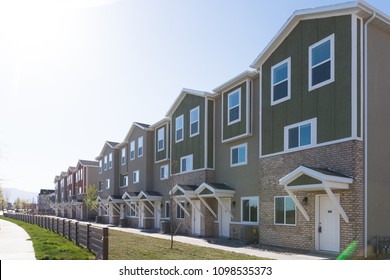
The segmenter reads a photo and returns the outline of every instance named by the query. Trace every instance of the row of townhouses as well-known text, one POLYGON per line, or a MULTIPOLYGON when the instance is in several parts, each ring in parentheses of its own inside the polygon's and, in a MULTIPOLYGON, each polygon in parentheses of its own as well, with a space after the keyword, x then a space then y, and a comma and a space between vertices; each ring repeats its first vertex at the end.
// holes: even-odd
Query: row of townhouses
POLYGON ((390 18, 362 1, 296 11, 251 65, 254 70, 243 72, 210 92, 183 89, 163 119, 152 126, 135 122, 122 142, 106 142, 95 162, 79 161, 76 168, 71 167, 56 178, 57 214, 80 218, 84 215, 83 196, 89 184, 98 185, 98 222, 138 228, 161 228, 162 222, 173 216, 174 229, 181 234, 200 236, 219 236, 285 247, 334 252, 340 252, 356 239, 361 254, 369 252, 374 236, 389 235, 390 191, 388 182, 390 150, 388 146, 390 107, 390 80, 388 76, 390 65, 390 18))

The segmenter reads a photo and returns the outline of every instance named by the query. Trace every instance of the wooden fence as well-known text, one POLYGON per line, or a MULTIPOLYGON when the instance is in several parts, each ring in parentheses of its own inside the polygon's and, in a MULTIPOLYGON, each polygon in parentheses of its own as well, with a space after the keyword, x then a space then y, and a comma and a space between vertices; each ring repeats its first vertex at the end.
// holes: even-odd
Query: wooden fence
POLYGON ((74 242, 77 246, 83 247, 94 253, 97 259, 108 260, 108 228, 95 227, 87 223, 82 223, 72 220, 50 216, 33 215, 14 213, 16 214, 8 213, 4 213, 5 217, 11 218, 40 226, 40 227, 48 229, 63 236, 69 240, 74 242))

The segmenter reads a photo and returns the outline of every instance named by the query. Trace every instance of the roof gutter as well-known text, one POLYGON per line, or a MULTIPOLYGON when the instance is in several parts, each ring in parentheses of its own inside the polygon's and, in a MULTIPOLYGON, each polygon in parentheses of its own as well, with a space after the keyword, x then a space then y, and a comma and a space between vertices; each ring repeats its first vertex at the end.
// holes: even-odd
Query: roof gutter
POLYGON ((364 85, 364 255, 367 259, 368 237, 368 227, 367 223, 368 219, 368 208, 367 204, 368 200, 367 198, 368 194, 368 95, 368 50, 368 26, 371 21, 376 17, 376 12, 373 12, 371 16, 364 24, 364 71, 363 75, 364 85))

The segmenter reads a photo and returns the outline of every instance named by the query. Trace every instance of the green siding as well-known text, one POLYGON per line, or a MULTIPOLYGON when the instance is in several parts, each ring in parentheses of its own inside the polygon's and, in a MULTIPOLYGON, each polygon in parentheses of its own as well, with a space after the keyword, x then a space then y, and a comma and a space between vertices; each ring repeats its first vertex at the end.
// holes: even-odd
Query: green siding
POLYGON ((295 186, 306 185, 319 184, 323 183, 319 180, 306 175, 302 175, 287 185, 290 186, 295 186))
POLYGON ((235 87, 230 91, 223 94, 224 101, 223 108, 223 140, 227 140, 247 133, 246 116, 247 105, 246 82, 245 82, 235 87), (228 95, 239 88, 241 89, 241 120, 238 122, 228 126, 228 95))
POLYGON ((205 167, 205 140, 204 130, 205 124, 205 100, 203 97, 187 94, 182 101, 174 113, 172 117, 172 160, 177 162, 178 166, 176 171, 172 170, 173 173, 180 173, 180 158, 189 155, 193 154, 193 169, 200 169, 205 167), (199 116, 199 134, 193 137, 190 137, 190 110, 198 106, 200 107, 199 116), (176 122, 175 124, 176 117, 181 116, 179 115, 184 115, 184 140, 176 144, 175 134, 176 130, 176 122))
POLYGON ((214 168, 214 102, 210 100, 207 101, 208 107, 208 120, 207 118, 208 124, 208 129, 207 148, 208 146, 207 155, 207 167, 210 168, 214 168))
POLYGON ((351 137, 351 15, 301 21, 265 62, 262 67, 262 155, 284 151, 284 127, 293 124, 317 117, 317 143, 323 143, 344 138, 351 137), (308 79, 308 51, 310 46, 335 33, 335 81, 329 84, 309 92, 308 79), (291 56, 291 99, 271 107, 271 67, 291 56))

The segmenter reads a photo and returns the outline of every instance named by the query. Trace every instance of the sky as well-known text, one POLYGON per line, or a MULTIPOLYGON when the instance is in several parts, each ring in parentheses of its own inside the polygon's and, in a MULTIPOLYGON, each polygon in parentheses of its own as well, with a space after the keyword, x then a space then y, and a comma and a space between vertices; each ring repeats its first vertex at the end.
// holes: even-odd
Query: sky
MULTIPOLYGON (((0 183, 3 187, 38 192, 42 188, 54 188, 53 178, 71 166, 75 166, 79 159, 93 160, 100 152, 106 140, 122 143, 133 121, 152 124, 162 119, 183 88, 210 91, 244 71, 251 70, 250 65, 275 35, 295 10, 341 3, 346 1, 328 0, 261 1, 257 0, 163 0, 0 0, 0 183)), ((390 1, 368 0, 365 2, 390 15, 390 1)))

